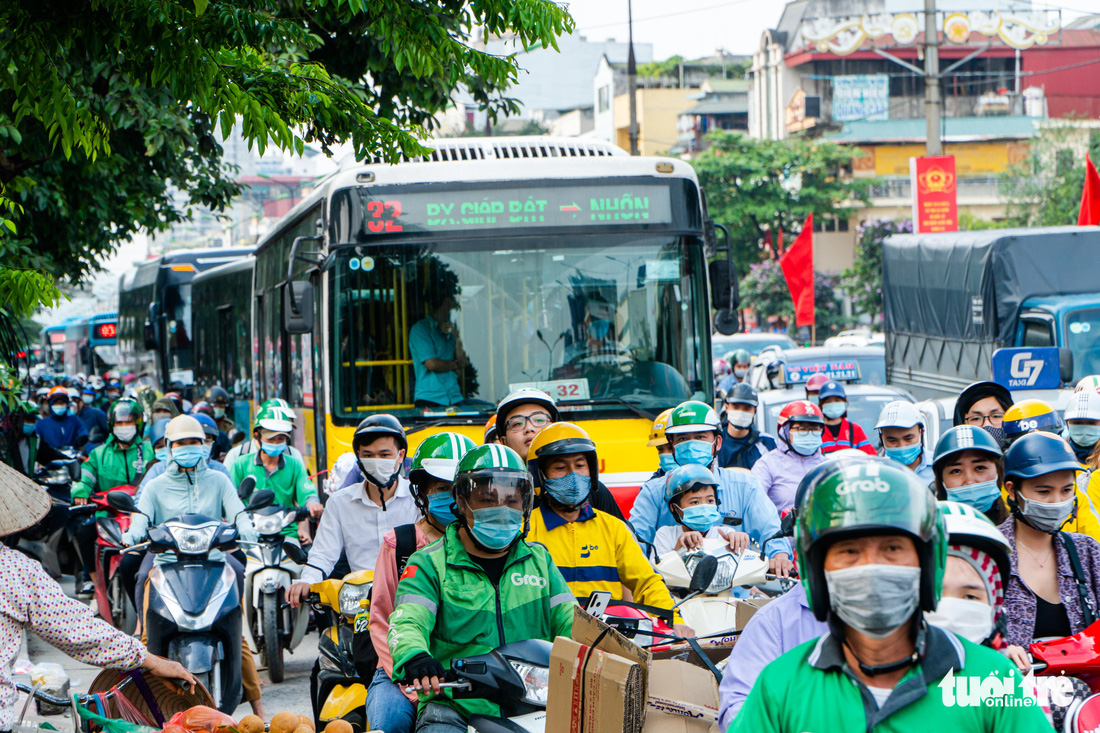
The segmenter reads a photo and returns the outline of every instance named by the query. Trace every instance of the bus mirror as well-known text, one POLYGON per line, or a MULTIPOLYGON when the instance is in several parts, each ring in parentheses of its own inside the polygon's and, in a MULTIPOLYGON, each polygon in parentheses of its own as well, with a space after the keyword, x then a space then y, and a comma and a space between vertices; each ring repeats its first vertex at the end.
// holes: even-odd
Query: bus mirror
POLYGON ((313 312, 313 288, 311 283, 307 281, 291 281, 284 287, 283 300, 283 322, 284 330, 289 334, 306 334, 312 332, 314 323, 313 312))
POLYGON ((1065 385, 1073 384, 1074 370, 1074 357, 1071 349, 1063 347, 1058 349, 1060 374, 1061 381, 1065 385))
POLYGON ((737 333, 740 329, 739 319, 736 311, 729 309, 721 309, 716 312, 713 320, 713 324, 716 331, 721 334, 728 336, 737 333))
POLYGON ((729 261, 724 259, 712 261, 709 265, 709 271, 712 301, 712 307, 716 310, 735 308, 739 305, 738 283, 729 261))

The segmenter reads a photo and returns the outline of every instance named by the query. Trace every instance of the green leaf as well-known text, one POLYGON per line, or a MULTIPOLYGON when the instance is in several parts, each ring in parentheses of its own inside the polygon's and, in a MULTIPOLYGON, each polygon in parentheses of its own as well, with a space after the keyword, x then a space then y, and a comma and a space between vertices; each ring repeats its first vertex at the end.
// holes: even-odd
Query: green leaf
POLYGON ((194 0, 195 10, 195 16, 202 16, 205 12, 208 6, 209 0, 194 0))

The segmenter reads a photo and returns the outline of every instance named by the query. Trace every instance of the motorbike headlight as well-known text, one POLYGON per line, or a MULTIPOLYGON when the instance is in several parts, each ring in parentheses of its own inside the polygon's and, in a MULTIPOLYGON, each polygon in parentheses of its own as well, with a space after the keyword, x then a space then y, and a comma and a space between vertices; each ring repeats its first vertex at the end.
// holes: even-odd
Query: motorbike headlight
POLYGON ((338 599, 341 614, 345 616, 352 617, 356 616, 362 609, 362 602, 369 597, 372 583, 353 584, 345 583, 341 588, 338 599))
MULTIPOLYGON (((737 570, 737 561, 733 555, 727 553, 717 557, 718 565, 714 578, 705 592, 709 594, 720 593, 731 588, 733 579, 737 570)), ((697 552, 683 559, 689 575, 693 574, 695 569, 699 562, 707 553, 697 552)))
POLYGON ((287 524, 284 513, 266 515, 254 514, 251 517, 254 526, 258 534, 263 535, 272 535, 280 533, 287 524))
POLYGON ((219 524, 210 524, 198 526, 191 526, 174 523, 166 523, 165 526, 173 538, 179 551, 186 554, 202 554, 209 551, 213 539, 218 530, 219 524))
POLYGON ((519 675, 523 682, 525 690, 523 701, 533 704, 545 706, 548 700, 549 676, 548 668, 529 664, 513 660, 507 660, 519 675))
POLYGON ((65 485, 70 483, 71 479, 68 471, 60 469, 53 469, 47 471, 44 477, 44 483, 48 485, 65 485))

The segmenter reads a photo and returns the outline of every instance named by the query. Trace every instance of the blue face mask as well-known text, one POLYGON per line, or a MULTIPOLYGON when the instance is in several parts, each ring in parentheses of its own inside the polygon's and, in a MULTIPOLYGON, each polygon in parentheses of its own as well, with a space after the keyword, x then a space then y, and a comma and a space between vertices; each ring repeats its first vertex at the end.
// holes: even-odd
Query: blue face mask
POLYGON ((173 461, 183 468, 193 468, 199 464, 203 459, 203 446, 197 445, 185 445, 171 449, 171 456, 173 461))
POLYGON ((984 512, 988 511, 996 499, 1002 495, 996 479, 956 488, 945 488, 947 499, 966 504, 979 511, 984 512))
POLYGON ((701 533, 705 533, 721 520, 721 515, 716 504, 702 504, 687 507, 682 510, 683 515, 681 521, 687 528, 701 533))
POLYGON ((610 321, 598 319, 590 321, 588 325, 589 335, 596 340, 602 340, 608 335, 611 325, 610 321))
POLYGON ((837 402, 835 403, 830 403, 821 406, 821 410, 826 417, 830 419, 835 419, 842 418, 847 409, 847 402, 837 402))
POLYGON ((572 472, 562 477, 545 479, 544 487, 552 498, 567 507, 574 507, 584 502, 587 498, 591 489, 591 477, 572 472))
POLYGON ((1066 435, 1072 442, 1082 447, 1093 447, 1100 439, 1100 426, 1086 425, 1078 425, 1070 424, 1066 426, 1066 435))
POLYGON ((169 451, 167 447, 160 448, 154 449, 154 453, 155 457, 158 461, 164 462, 169 459, 169 451))
POLYGON ((913 463, 919 458, 923 446, 919 443, 901 448, 885 448, 885 456, 903 465, 908 466, 913 463))
POLYGON ((24 436, 29 436, 35 434, 36 430, 36 423, 28 423, 24 422, 22 428, 24 436))
POLYGON ((68 412, 68 405, 59 403, 50 406, 50 409, 53 415, 60 417, 65 416, 68 412))
POLYGON ((659 468, 666 473, 668 473, 676 469, 679 465, 676 460, 675 455, 666 453, 659 454, 659 468))
POLYGON ((793 432, 789 434, 790 436, 790 443, 793 450, 799 454, 805 456, 809 456, 813 454, 821 447, 823 440, 822 433, 807 433, 793 432))
POLYGON ((449 525, 457 519, 453 511, 454 499, 450 492, 437 492, 428 496, 428 513, 439 523, 445 525, 449 525))
POLYGON ((499 551, 508 548, 518 536, 523 527, 523 513, 510 507, 502 506, 473 510, 474 523, 471 532, 479 543, 490 550, 499 551))
POLYGON ((76 416, 77 414, 77 409, 75 405, 70 404, 68 408, 67 409, 67 413, 71 416, 76 416))
POLYGON ((270 443, 261 441, 261 447, 264 453, 273 457, 277 457, 284 453, 287 447, 287 443, 270 443))
POLYGON ((678 444, 674 448, 674 456, 678 466, 693 465, 709 466, 713 461, 713 444, 705 441, 695 440, 689 440, 678 444))
POLYGON ((205 461, 209 461, 212 455, 213 445, 204 443, 202 447, 203 451, 203 458, 205 461))

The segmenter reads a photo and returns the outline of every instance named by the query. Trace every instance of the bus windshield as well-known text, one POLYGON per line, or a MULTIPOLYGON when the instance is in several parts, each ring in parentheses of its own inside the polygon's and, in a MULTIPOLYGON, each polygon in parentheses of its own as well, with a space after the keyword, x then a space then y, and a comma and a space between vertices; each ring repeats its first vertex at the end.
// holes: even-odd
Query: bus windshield
POLYGON ((524 385, 540 388, 554 396, 565 410, 602 411, 633 409, 657 412, 689 398, 703 396, 709 362, 701 356, 709 335, 703 248, 700 239, 669 235, 588 234, 571 236, 458 239, 340 247, 329 260, 334 420, 360 420, 367 412, 386 411, 403 418, 437 419, 450 415, 487 415, 504 395, 524 385))

